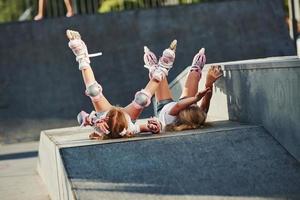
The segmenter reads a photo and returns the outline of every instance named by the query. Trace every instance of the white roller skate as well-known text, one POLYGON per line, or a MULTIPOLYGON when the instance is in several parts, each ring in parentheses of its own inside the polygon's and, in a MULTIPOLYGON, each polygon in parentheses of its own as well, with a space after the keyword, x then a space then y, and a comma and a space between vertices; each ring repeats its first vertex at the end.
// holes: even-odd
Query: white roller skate
POLYGON ((144 49, 145 52, 144 57, 145 67, 149 69, 149 77, 159 81, 163 80, 168 74, 168 71, 172 68, 175 58, 175 53, 177 44, 177 40, 175 40, 171 43, 169 48, 164 50, 161 58, 160 58, 158 63, 157 64, 157 59, 154 53, 152 53, 146 46, 144 49))
POLYGON ((149 77, 151 80, 153 72, 158 68, 158 63, 156 55, 152 52, 150 50, 147 46, 144 46, 144 63, 146 64, 143 66, 149 70, 149 77))
POLYGON ((200 75, 202 72, 202 70, 206 62, 205 49, 206 48, 201 48, 198 53, 194 56, 191 67, 190 71, 195 71, 199 73, 200 75))
POLYGON ((71 49, 75 55, 76 56, 76 60, 79 64, 79 70, 82 70, 87 68, 90 67, 90 61, 89 57, 93 57, 102 55, 102 53, 101 52, 93 54, 88 54, 88 52, 86 44, 81 40, 81 36, 80 35, 77 31, 67 30, 66 32, 67 36, 70 40, 68 44, 71 49))

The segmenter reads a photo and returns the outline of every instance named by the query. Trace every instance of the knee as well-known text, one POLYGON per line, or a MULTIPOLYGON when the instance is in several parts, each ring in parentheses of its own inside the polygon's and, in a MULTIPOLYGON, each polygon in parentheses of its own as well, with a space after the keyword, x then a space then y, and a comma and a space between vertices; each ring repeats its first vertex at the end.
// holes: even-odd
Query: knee
POLYGON ((143 89, 143 90, 137 92, 135 95, 134 102, 133 100, 134 105, 137 109, 141 109, 146 107, 150 105, 151 101, 151 96, 152 96, 148 91, 143 89))
POLYGON ((91 84, 86 87, 86 92, 85 90, 86 95, 90 97, 93 102, 99 101, 102 95, 102 89, 101 85, 96 82, 95 82, 91 84))

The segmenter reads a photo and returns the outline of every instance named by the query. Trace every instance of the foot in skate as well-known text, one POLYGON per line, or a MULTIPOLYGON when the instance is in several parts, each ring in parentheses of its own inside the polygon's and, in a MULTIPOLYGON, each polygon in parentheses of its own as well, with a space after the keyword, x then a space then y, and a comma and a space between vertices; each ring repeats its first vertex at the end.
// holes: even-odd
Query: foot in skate
POLYGON ((157 69, 153 72, 153 76, 156 80, 160 81, 165 77, 167 76, 169 71, 172 67, 175 59, 175 53, 177 45, 177 40, 173 40, 168 48, 164 50, 162 55, 159 60, 157 69))
POLYGON ((157 58, 155 54, 146 46, 144 46, 144 58, 145 68, 149 68, 147 69, 154 67, 158 66, 157 65, 157 58))
POLYGON ((89 118, 89 114, 84 111, 81 111, 77 116, 77 120, 81 127, 89 125, 91 125, 91 122, 89 118))
POLYGON ((168 48, 164 50, 162 55, 159 60, 159 66, 164 68, 168 70, 172 67, 175 59, 175 53, 177 45, 177 40, 173 40, 170 45, 169 48, 168 48))
POLYGON ((205 49, 203 48, 201 48, 198 53, 194 56, 193 61, 191 67, 191 71, 195 71, 201 73, 202 70, 206 62, 205 49))
POLYGON ((70 30, 67 30, 66 33, 67 36, 70 41, 69 42, 69 46, 72 50, 76 57, 76 60, 79 64, 79 69, 81 70, 90 67, 90 61, 88 52, 87 48, 85 44, 81 39, 79 32, 70 30))
POLYGON ((173 40, 170 45, 169 48, 164 50, 162 55, 160 59, 159 60, 159 67, 163 67, 164 68, 168 71, 172 66, 174 62, 175 58, 175 52, 177 44, 177 40, 173 40))
POLYGON ((176 38, 175 40, 172 41, 169 47, 169 49, 174 50, 172 51, 176 52, 177 42, 176 38))
POLYGON ((151 51, 150 50, 147 46, 144 46, 144 63, 146 64, 143 66, 149 70, 149 76, 150 80, 152 78, 152 74, 158 66, 157 64, 158 62, 157 63, 157 58, 155 54, 151 51))
POLYGON ((81 37, 79 33, 79 32, 71 30, 67 30, 66 33, 67 36, 69 40, 80 39, 81 39, 81 37))

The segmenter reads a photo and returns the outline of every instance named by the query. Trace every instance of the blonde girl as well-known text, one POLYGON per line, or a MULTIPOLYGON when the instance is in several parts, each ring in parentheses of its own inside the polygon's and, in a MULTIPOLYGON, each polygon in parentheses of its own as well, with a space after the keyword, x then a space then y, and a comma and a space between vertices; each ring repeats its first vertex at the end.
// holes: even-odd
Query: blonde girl
MULTIPOLYGON (((208 71, 206 79, 205 88, 203 91, 198 92, 198 84, 201 78, 203 68, 205 64, 206 60, 205 53, 205 49, 203 48, 194 56, 191 67, 182 92, 179 101, 177 102, 173 100, 171 92, 168 85, 167 78, 165 78, 160 82, 158 87, 155 92, 155 96, 158 103, 157 108, 158 118, 162 123, 165 131, 178 131, 191 129, 195 129, 201 127, 205 122, 208 110, 209 110, 210 100, 212 96, 212 91, 213 83, 223 75, 223 73, 220 66, 212 66, 208 71), (197 103, 202 100, 199 105, 197 103)), ((144 55, 145 67, 149 69, 150 75, 158 66, 155 54, 147 48, 144 55)))
POLYGON ((161 124, 155 119, 150 119, 146 124, 136 125, 131 121, 137 119, 144 108, 150 104, 150 99, 158 87, 160 82, 166 77, 170 68, 171 68, 175 58, 175 52, 172 48, 176 48, 176 40, 172 45, 172 46, 164 51, 161 58, 158 63, 157 67, 151 72, 151 78, 145 88, 135 94, 134 100, 127 106, 123 108, 112 106, 102 93, 102 87, 95 79, 93 71, 90 65, 90 61, 88 51, 86 46, 78 32, 69 30, 66 33, 69 40, 69 46, 75 55, 76 56, 76 60, 79 64, 79 70, 81 71, 84 83, 86 87, 86 95, 90 97, 94 107, 95 111, 89 114, 83 111, 79 113, 77 118, 79 123, 83 126, 89 125, 95 127, 95 132, 90 135, 91 140, 92 139, 119 138, 132 136, 140 132, 146 132, 159 133, 161 130, 161 124))

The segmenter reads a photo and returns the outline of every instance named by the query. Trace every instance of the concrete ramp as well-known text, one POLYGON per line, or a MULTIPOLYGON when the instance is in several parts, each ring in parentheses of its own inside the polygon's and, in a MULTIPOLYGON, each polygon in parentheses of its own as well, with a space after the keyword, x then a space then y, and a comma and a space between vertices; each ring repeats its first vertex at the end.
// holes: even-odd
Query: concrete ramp
MULTIPOLYGON (((274 57, 262 59, 247 60, 222 63, 216 63, 222 66, 224 73, 224 77, 217 81, 213 90, 214 94, 212 98, 208 115, 218 120, 229 120, 255 124, 260 124, 283 146, 295 157, 300 161, 300 126, 299 122, 300 118, 300 92, 299 88, 300 84, 300 59, 294 55, 290 57, 274 57)), ((170 83, 170 87, 175 98, 180 96, 189 68, 186 68, 175 80, 170 83)), ((204 88, 205 79, 207 70, 210 66, 210 63, 204 67, 202 78, 199 84, 199 88, 204 88)))
MULTIPOLYGON (((300 166, 299 131, 300 107, 299 100, 300 60, 296 57, 280 57, 276 58, 261 59, 226 63, 221 63, 225 73, 224 77, 216 83, 209 113, 209 117, 219 122, 210 122, 203 129, 155 135, 144 134, 134 138, 113 140, 95 141, 88 140, 88 135, 91 129, 77 127, 42 131, 40 142, 38 170, 47 186, 51 198, 56 200, 73 199, 109 199, 139 200, 213 199, 300 199, 300 166)), ((187 67, 170 85, 176 99, 179 95, 188 71, 187 67)), ((203 69, 203 78, 206 72, 208 65, 203 69)))
POLYGON ((128 199, 132 200, 149 199, 253 199, 258 197, 262 199, 273 199, 300 198, 300 165, 279 143, 260 126, 252 126, 226 121, 210 123, 207 127, 200 130, 186 131, 174 134, 149 135, 128 139, 97 141, 91 141, 87 139, 89 130, 76 128, 60 129, 42 132, 41 137, 40 154, 48 156, 40 157, 39 171, 48 186, 52 199, 128 199), (49 170, 53 170, 52 174, 45 175, 49 170), (50 158, 55 158, 52 162, 50 158))

